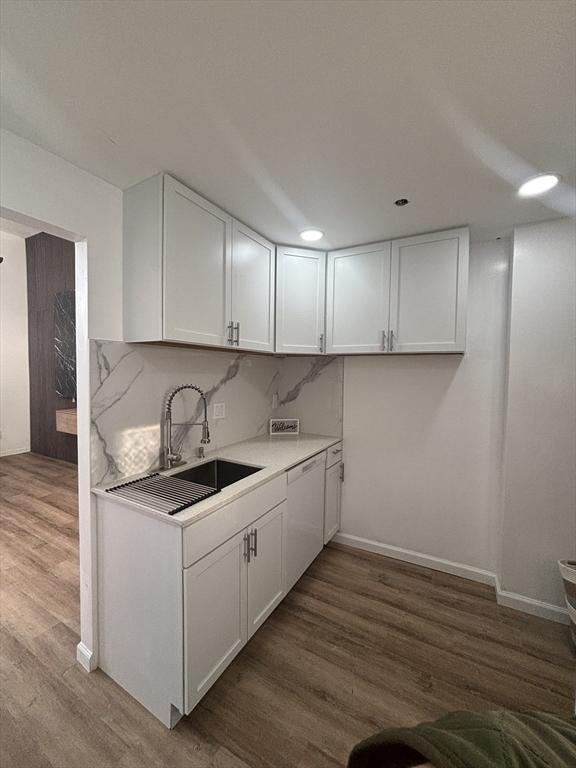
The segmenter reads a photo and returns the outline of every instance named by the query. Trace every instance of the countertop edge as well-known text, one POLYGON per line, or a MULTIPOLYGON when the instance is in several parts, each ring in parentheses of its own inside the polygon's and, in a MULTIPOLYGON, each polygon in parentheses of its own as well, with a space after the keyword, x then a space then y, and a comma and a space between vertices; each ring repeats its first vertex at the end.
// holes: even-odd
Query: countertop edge
MULTIPOLYGON (((187 527, 196 523, 245 495, 280 476, 299 464, 342 441, 342 437, 318 435, 303 435, 324 444, 320 447, 316 445, 308 450, 303 450, 301 454, 284 464, 275 464, 269 467, 264 466, 261 473, 257 473, 238 482, 244 484, 246 480, 255 479, 239 488, 237 493, 233 493, 222 498, 217 495, 211 497, 200 504, 207 504, 207 509, 200 508, 196 513, 192 512, 194 505, 175 515, 169 515, 133 501, 109 494, 107 489, 123 482, 129 482, 140 477, 145 476, 151 472, 140 473, 130 477, 101 486, 93 486, 90 491, 95 495, 122 505, 168 524, 183 528, 187 527)), ((242 450, 243 446, 255 445, 257 438, 224 447, 203 459, 190 462, 177 468, 178 471, 197 465, 215 458, 232 450, 242 450)), ((246 463, 255 463, 246 458, 246 463)))

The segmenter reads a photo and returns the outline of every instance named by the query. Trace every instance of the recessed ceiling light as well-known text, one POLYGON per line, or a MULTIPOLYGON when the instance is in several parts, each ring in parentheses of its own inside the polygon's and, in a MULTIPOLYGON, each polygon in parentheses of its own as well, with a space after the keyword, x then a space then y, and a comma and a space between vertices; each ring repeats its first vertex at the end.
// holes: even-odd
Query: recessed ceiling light
POLYGON ((518 192, 519 196, 524 197, 529 197, 536 196, 548 192, 558 184, 560 178, 557 174, 544 173, 530 178, 519 187, 518 192))
POLYGON ((306 240, 304 241, 312 242, 320 240, 324 235, 322 231, 315 229, 308 229, 301 232, 300 235, 301 239, 306 240))

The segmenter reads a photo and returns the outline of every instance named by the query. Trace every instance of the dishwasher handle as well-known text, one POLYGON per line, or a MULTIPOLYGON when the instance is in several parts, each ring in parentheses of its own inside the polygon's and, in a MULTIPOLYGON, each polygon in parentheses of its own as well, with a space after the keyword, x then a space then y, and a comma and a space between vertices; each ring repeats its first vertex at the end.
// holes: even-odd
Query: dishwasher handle
POLYGON ((288 484, 308 474, 319 467, 323 469, 325 468, 326 457, 325 452, 300 464, 288 471, 287 476, 287 480, 288 484))

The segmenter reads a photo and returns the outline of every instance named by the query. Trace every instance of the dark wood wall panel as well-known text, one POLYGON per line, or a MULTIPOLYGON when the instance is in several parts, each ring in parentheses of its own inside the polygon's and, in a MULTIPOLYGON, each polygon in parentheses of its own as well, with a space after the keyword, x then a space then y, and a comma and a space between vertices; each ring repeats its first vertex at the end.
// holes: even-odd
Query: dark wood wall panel
POLYGON ((54 311, 56 294, 75 289, 75 246, 72 242, 43 233, 26 239, 29 333, 31 452, 67 461, 77 463, 77 440, 75 435, 56 431, 56 410, 73 407, 75 402, 56 396, 56 382, 54 332, 54 311))

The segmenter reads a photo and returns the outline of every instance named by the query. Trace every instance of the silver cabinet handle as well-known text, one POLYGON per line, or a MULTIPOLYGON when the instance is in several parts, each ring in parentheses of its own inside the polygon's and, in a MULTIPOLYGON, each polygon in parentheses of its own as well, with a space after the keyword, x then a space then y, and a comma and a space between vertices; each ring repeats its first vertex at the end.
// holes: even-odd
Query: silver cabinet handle
POLYGON ((249 563, 251 562, 250 534, 248 533, 243 536, 244 550, 243 555, 245 560, 249 563))
POLYGON ((232 321, 231 320, 227 327, 228 334, 227 343, 233 346, 234 342, 233 337, 234 325, 232 321))
POLYGON ((320 351, 322 354, 325 350, 324 345, 324 333, 321 333, 319 339, 319 345, 320 351))
POLYGON ((258 530, 255 528, 246 534, 245 538, 247 542, 248 562, 250 562, 250 556, 254 555, 255 559, 257 557, 258 541, 258 530))
POLYGON ((342 449, 341 448, 339 449, 334 449, 331 451, 333 455, 338 455, 336 454, 342 453, 342 449))
POLYGON ((382 339, 381 346, 383 351, 386 351, 386 337, 387 335, 385 330, 382 330, 382 339))
POLYGON ((249 551, 253 554, 255 558, 258 556, 258 529, 256 528, 249 534, 253 541, 253 545, 249 547, 249 551))
POLYGON ((316 467, 316 461, 313 461, 308 464, 302 467, 302 473, 303 473, 310 471, 315 465, 316 467))
POLYGON ((394 349, 394 331, 392 330, 390 330, 389 339, 389 351, 393 351, 394 349))
POLYGON ((235 338, 233 343, 237 346, 239 346, 240 336, 240 324, 238 321, 233 327, 235 335, 235 338))

